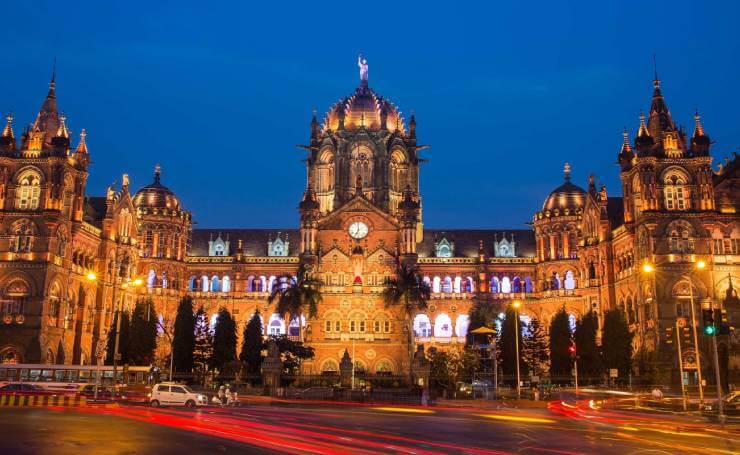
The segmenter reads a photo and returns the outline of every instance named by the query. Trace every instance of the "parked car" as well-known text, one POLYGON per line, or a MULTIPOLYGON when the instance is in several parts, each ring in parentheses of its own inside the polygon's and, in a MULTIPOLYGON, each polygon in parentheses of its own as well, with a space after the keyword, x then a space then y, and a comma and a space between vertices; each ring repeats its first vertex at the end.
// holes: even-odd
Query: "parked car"
MULTIPOLYGON (((726 415, 734 415, 732 416, 740 415, 740 391, 734 391, 736 392, 731 392, 722 398, 723 404, 723 410, 726 415)), ((716 401, 709 403, 705 405, 705 411, 716 412, 718 409, 718 405, 716 401)))
MULTIPOLYGON (((104 386, 98 386, 98 392, 97 396, 98 400, 125 400, 127 397, 119 392, 115 392, 115 388, 104 386)), ((89 400, 90 399, 94 399, 95 395, 95 384, 86 384, 80 386, 78 392, 79 395, 84 397, 89 400)))
POLYGON ((21 383, 11 383, 0 387, 0 394, 13 395, 44 395, 48 396, 65 395, 65 393, 61 393, 45 389, 35 384, 21 383))
POLYGON ((207 398, 202 394, 197 393, 185 385, 168 382, 154 385, 150 394, 149 402, 152 407, 167 406, 184 406, 191 408, 198 406, 202 406, 207 404, 207 398))

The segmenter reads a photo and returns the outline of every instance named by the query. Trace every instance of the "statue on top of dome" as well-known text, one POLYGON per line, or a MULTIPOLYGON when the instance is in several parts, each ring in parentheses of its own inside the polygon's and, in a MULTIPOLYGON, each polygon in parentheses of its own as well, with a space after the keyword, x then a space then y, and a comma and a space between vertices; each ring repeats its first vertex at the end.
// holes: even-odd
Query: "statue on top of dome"
POLYGON ((367 82, 368 78, 368 66, 367 61, 362 54, 361 52, 358 57, 358 66, 360 70, 360 80, 364 82, 367 82))

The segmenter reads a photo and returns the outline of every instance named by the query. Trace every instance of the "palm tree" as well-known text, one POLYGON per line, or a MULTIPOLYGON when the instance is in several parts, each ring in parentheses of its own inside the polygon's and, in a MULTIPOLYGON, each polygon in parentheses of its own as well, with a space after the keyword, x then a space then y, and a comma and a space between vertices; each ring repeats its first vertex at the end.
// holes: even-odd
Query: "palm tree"
POLYGON ((413 324, 414 312, 425 310, 431 295, 431 291, 429 285, 423 281, 415 267, 400 265, 396 271, 396 277, 388 279, 382 297, 386 307, 399 307, 404 311, 407 322, 409 359, 410 363, 409 368, 409 374, 411 378, 412 373, 410 368, 414 353, 414 335, 413 324))
POLYGON ((274 284, 268 299, 268 303, 271 304, 277 300, 276 311, 280 316, 288 315, 288 328, 292 317, 298 318, 300 341, 303 342, 303 328, 301 322, 301 317, 307 310, 309 318, 316 317, 318 304, 322 302, 322 295, 320 290, 321 282, 310 275, 306 266, 301 265, 295 278, 287 275, 283 275, 278 278, 274 284))

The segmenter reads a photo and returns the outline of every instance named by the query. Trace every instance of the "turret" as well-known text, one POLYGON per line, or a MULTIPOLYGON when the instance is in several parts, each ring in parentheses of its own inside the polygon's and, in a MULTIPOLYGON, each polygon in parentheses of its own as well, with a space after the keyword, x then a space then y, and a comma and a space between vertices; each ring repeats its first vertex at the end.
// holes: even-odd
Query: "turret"
POLYGON ((654 139, 650 134, 646 126, 644 113, 640 110, 639 119, 639 126, 638 133, 635 139, 635 146, 640 155, 643 156, 650 155, 654 144, 654 139))
POLYGON ((623 133, 623 141, 622 146, 620 152, 618 156, 618 161, 623 171, 630 169, 632 165, 634 157, 634 153, 630 145, 628 132, 625 126, 623 133))
POLYGON ((11 111, 6 118, 7 122, 0 137, 0 154, 5 154, 9 155, 15 152, 17 146, 16 143, 12 126, 13 116, 11 111))
POLYGON ((300 230, 301 236, 301 243, 300 248, 301 256, 309 259, 309 262, 313 262, 318 251, 317 246, 317 239, 319 211, 320 206, 315 193, 310 183, 309 183, 304 193, 302 200, 299 205, 299 209, 301 217, 301 226, 300 230))
POLYGON ((420 206, 416 196, 411 187, 407 185, 404 192, 403 200, 399 203, 398 212, 398 217, 401 224, 399 244, 402 260, 408 263, 415 261, 416 257, 417 236, 416 235, 420 212, 420 206))
POLYGON ((691 142, 691 151, 696 156, 708 156, 711 144, 709 136, 705 133, 698 110, 697 110, 694 117, 695 121, 695 126, 691 142))

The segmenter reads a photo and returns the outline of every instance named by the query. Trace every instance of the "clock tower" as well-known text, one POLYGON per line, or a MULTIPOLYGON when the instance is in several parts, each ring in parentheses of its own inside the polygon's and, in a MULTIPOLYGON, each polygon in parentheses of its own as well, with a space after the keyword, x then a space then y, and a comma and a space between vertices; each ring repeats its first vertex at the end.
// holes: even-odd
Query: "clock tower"
POLYGON ((395 271, 400 261, 408 263, 421 239, 421 207, 418 192, 419 151, 424 147, 416 144, 416 124, 413 114, 407 123, 395 105, 369 87, 367 61, 360 58, 360 83, 354 92, 331 107, 320 126, 315 114, 311 122, 310 144, 303 147, 309 152, 307 159, 307 188, 300 205, 301 221, 301 259, 322 282, 323 300, 315 320, 308 321, 307 340, 316 350, 316 356, 307 373, 326 371, 341 359, 345 349, 353 351, 356 372, 398 374, 409 369, 407 326, 403 312, 385 307, 382 296, 386 281, 395 271))

